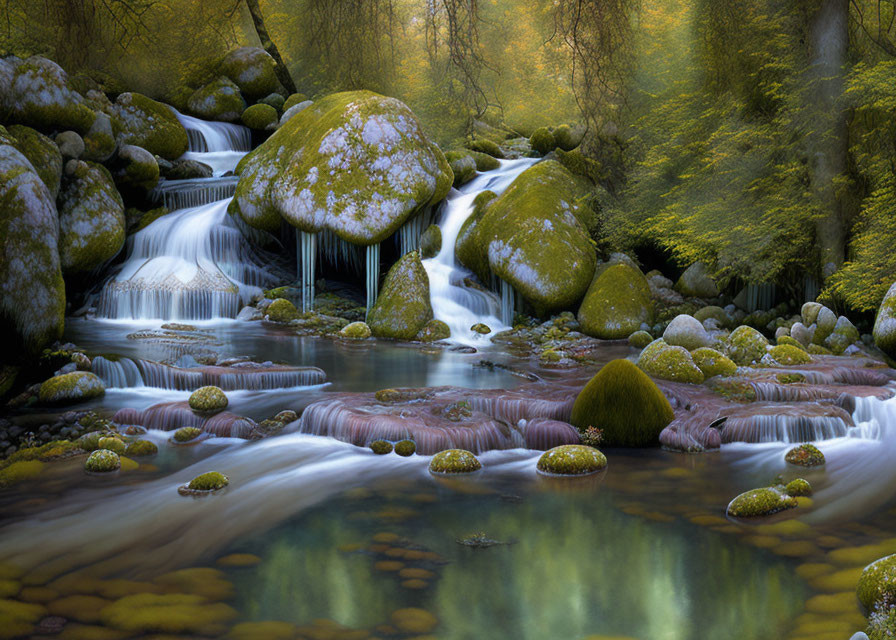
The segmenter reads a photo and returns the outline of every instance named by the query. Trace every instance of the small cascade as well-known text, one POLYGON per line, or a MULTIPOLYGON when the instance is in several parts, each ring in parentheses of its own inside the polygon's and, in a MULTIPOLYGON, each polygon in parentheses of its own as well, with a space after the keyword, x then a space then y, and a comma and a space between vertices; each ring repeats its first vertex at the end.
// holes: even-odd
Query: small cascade
POLYGON ((197 207, 230 198, 234 195, 238 181, 238 177, 213 178, 182 180, 168 180, 162 181, 150 192, 149 197, 155 202, 164 206, 172 211, 180 209, 197 207))
POLYGON ((722 443, 737 442, 768 443, 773 442, 791 443, 814 442, 848 436, 852 426, 847 414, 843 416, 835 415, 793 415, 781 413, 777 414, 729 417, 722 431, 722 443))
POLYGON ((211 167, 215 178, 233 171, 238 163, 252 148, 252 131, 244 126, 230 123, 205 121, 174 111, 187 132, 189 144, 187 153, 181 159, 198 161, 211 167))
POLYGON ((102 379, 104 384, 108 388, 132 388, 144 386, 143 377, 140 369, 134 361, 128 358, 122 358, 114 360, 110 360, 98 355, 91 362, 91 371, 102 379))
POLYGON ((501 320, 504 325, 512 325, 515 312, 515 293, 513 287, 504 280, 500 280, 501 302, 501 320))
POLYGON ((379 284, 380 254, 380 244, 366 246, 366 267, 365 271, 366 277, 366 301, 368 314, 375 303, 378 296, 379 284))
POLYGON ((855 397, 855 408, 852 415, 855 425, 848 434, 852 437, 873 440, 882 440, 890 438, 896 428, 896 399, 882 400, 875 397, 855 397))
POLYGON ((479 193, 488 189, 500 195, 518 175, 534 164, 538 160, 528 159, 502 161, 498 169, 481 174, 458 190, 452 190, 444 207, 439 225, 442 235, 442 246, 438 256, 422 261, 429 276, 431 301, 435 317, 449 325, 452 340, 468 344, 476 344, 489 339, 471 330, 472 325, 483 322, 495 332, 507 329, 514 315, 506 310, 513 307, 509 302, 505 303, 496 295, 483 289, 465 286, 464 281, 474 275, 458 263, 455 254, 455 244, 463 224, 472 213, 474 200, 479 193))
POLYGON ((317 234, 309 233, 296 229, 297 241, 297 280, 301 280, 302 302, 302 313, 313 310, 315 293, 315 268, 317 248, 317 234))

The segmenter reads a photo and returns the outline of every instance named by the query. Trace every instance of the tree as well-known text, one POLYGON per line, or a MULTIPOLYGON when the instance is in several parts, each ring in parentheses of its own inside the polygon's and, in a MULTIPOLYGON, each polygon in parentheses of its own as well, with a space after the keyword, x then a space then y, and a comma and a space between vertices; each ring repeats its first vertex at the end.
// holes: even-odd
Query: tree
POLYGON ((278 80, 288 92, 293 93, 297 92, 295 84, 278 48, 269 35, 259 4, 258 0, 245 0, 246 5, 252 18, 253 24, 261 45, 275 61, 276 65, 275 69, 278 80))

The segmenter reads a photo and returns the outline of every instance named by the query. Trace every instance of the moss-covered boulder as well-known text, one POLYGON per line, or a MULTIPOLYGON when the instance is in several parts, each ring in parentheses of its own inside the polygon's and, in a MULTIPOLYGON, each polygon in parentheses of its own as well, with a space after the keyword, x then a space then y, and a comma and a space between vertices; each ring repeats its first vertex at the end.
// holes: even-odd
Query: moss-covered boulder
POLYGON ((188 137, 185 129, 171 109, 166 105, 138 93, 121 93, 112 106, 107 107, 107 112, 111 117, 117 140, 121 144, 129 144, 141 147, 153 154, 169 160, 175 160, 188 150, 188 137))
POLYGON ((603 431, 603 442, 609 446, 644 447, 658 445, 660 432, 670 423, 674 416, 670 403, 652 380, 636 366, 627 360, 619 359, 606 364, 588 383, 577 397, 573 406, 570 422, 583 433, 591 426, 603 431))
POLYGON ((0 123, 7 122, 12 103, 12 89, 16 66, 22 62, 19 58, 10 57, 8 58, 0 58, 0 123))
POLYGON ((82 137, 75 131, 68 130, 58 133, 55 137, 55 142, 64 160, 75 159, 80 159, 85 150, 85 145, 82 137))
POLYGON ((669 324, 664 332, 663 337, 664 341, 669 345, 680 346, 690 351, 703 347, 707 347, 712 344, 712 340, 700 321, 694 317, 686 314, 678 314, 669 324))
POLYGON ((379 455, 385 455, 391 453, 393 450, 393 444, 386 440, 379 439, 373 441, 368 445, 370 449, 374 454, 379 455))
POLYGON ((823 453, 814 445, 808 443, 800 445, 789 450, 785 455, 785 461, 794 465, 808 467, 820 466, 825 464, 825 458, 823 453))
POLYGON ((459 150, 453 150, 445 153, 445 157, 451 167, 454 177, 453 186, 459 187, 473 179, 475 177, 477 170, 475 159, 465 151, 459 150))
POLYGON ((549 475, 574 476, 589 475, 603 470, 607 465, 607 460, 604 454, 592 446, 571 444, 554 447, 541 455, 536 466, 537 470, 541 473, 549 475))
POLYGON ((478 138, 474 140, 470 140, 465 143, 465 147, 473 151, 485 154, 497 159, 502 159, 506 156, 498 144, 493 141, 486 138, 478 138))
POLYGON ((91 453, 86 460, 84 464, 85 471, 92 473, 107 473, 117 471, 121 466, 121 460, 119 454, 107 449, 100 449, 91 453))
POLYGON ((84 272, 94 269, 118 254, 124 244, 126 224, 123 201, 115 186, 112 176, 104 166, 94 163, 72 160, 67 164, 58 200, 59 206, 59 231, 60 235, 59 252, 63 270, 69 273, 84 272))
POLYGON ((159 180, 159 166, 155 156, 143 148, 133 145, 122 145, 118 152, 117 167, 114 176, 117 183, 125 187, 148 190, 156 186, 159 180))
POLYGON ((730 326, 732 321, 731 318, 723 308, 714 305, 710 305, 701 308, 694 313, 693 316, 702 323, 710 319, 715 321, 719 327, 724 328, 730 326))
POLYGON ((491 333, 492 329, 487 325, 483 323, 476 323, 470 327, 470 330, 478 334, 483 335, 487 335, 491 333))
POLYGON ((674 286, 675 290, 687 297, 712 298, 719 296, 719 290, 704 263, 700 262, 696 262, 689 266, 682 274, 674 286))
POLYGON ((450 339, 451 335, 450 329, 446 323, 435 318, 427 322, 425 326, 417 333, 416 340, 422 342, 433 342, 450 339))
POLYGON ((818 309, 815 321, 816 329, 813 338, 813 342, 819 345, 824 345, 826 340, 833 332, 836 326, 837 320, 837 315, 831 310, 825 306, 822 306, 818 309))
POLYGON ((501 165, 500 161, 496 158, 490 155, 480 152, 467 149, 466 153, 475 160, 477 171, 481 172, 490 171, 499 168, 501 165))
POLYGON ((742 324, 729 335, 726 344, 726 353, 737 365, 749 365, 760 361, 766 353, 769 342, 758 330, 742 324))
POLYGON ((267 319, 274 322, 288 323, 298 317, 298 310, 291 301, 284 298, 277 298, 267 307, 266 311, 267 319))
POLYGON ((154 442, 147 440, 137 440, 128 444, 125 450, 125 454, 129 457, 150 456, 158 453, 158 447, 154 442))
POLYGON ((84 97, 71 87, 67 75, 58 64, 40 56, 33 56, 17 64, 13 75, 11 91, 9 97, 9 117, 11 121, 46 131, 65 129, 72 129, 80 133, 86 133, 94 122, 95 112, 85 104, 84 97))
POLYGON ((582 299, 594 274, 596 259, 594 248, 582 219, 586 213, 576 200, 585 193, 583 183, 554 160, 536 164, 519 175, 500 197, 489 205, 477 225, 481 249, 487 257, 490 270, 500 278, 510 284, 541 314, 572 306, 582 299))
POLYGON ((172 438, 174 442, 182 444, 194 441, 202 435, 202 430, 196 427, 181 427, 173 433, 172 438))
POLYGON ((237 85, 224 75, 198 89, 191 95, 188 101, 188 109, 194 115, 203 119, 228 122, 239 122, 241 114, 246 110, 246 104, 237 85))
POLYGON ((803 349, 792 345, 784 344, 780 344, 774 346, 769 349, 769 355, 778 363, 782 365, 798 365, 811 363, 812 357, 803 349))
POLYGON ((346 339, 358 340, 370 338, 372 334, 370 327, 364 321, 359 321, 350 323, 341 329, 338 333, 339 337, 346 339))
POLYGON ((39 399, 42 404, 64 404, 78 402, 101 396, 105 393, 105 388, 101 379, 89 372, 72 372, 50 378, 41 384, 39 392, 39 399))
POLYGON ((860 340, 860 334, 858 330, 849 319, 844 316, 840 316, 835 324, 833 331, 827 337, 824 342, 824 346, 831 350, 834 354, 839 355, 843 353, 847 348, 860 340))
POLYGON ((735 374, 737 369, 737 365, 727 357, 718 351, 714 349, 706 347, 702 347, 691 351, 691 356, 694 363, 700 370, 706 379, 716 376, 731 376, 735 374))
POLYGON ((865 567, 859 580, 856 591, 859 600, 866 610, 872 610, 876 605, 885 604, 892 606, 896 601, 896 554, 879 559, 865 567))
POLYGON ((97 448, 111 451, 120 455, 125 453, 127 446, 120 438, 113 436, 106 436, 99 439, 97 443, 97 448))
POLYGON ((562 124, 555 128, 552 132, 557 147, 565 151, 571 151, 580 145, 583 140, 585 132, 584 127, 578 126, 571 126, 566 124, 562 124))
POLYGON ((259 131, 271 131, 276 129, 279 119, 278 113, 274 107, 263 103, 259 103, 249 107, 241 114, 241 120, 243 124, 251 129, 259 131))
POLYGON ((32 128, 21 125, 11 125, 8 129, 8 133, 13 137, 12 146, 19 150, 31 164, 34 170, 40 177, 50 192, 51 196, 55 199, 58 194, 62 175, 63 161, 59 148, 53 140, 32 128))
POLYGON ((240 178, 231 209, 252 226, 271 231, 279 229, 281 217, 305 232, 329 230, 350 243, 362 245, 375 244, 387 238, 421 209, 444 198, 451 186, 453 175, 447 161, 437 146, 428 140, 414 114, 400 101, 367 91, 356 91, 329 95, 301 111, 284 124, 265 142, 242 160, 237 169, 240 178))
POLYGON ((877 314, 873 329, 873 335, 876 346, 892 358, 896 358, 896 281, 889 288, 885 295, 877 314))
POLYGON ((435 454, 431 460, 429 467, 429 472, 438 475, 470 473, 481 469, 481 464, 474 454, 469 451, 460 449, 450 449, 435 454))
POLYGON ((703 383, 704 375, 700 368, 696 365, 690 353, 682 347, 668 345, 659 339, 644 349, 639 357, 638 366, 647 374, 654 377, 677 382, 696 384, 703 383))
POLYGON ((85 148, 81 159, 97 162, 105 162, 113 155, 116 149, 116 141, 111 117, 106 112, 97 112, 95 121, 83 137, 85 148))
POLYGON ((741 518, 764 517, 788 509, 794 508, 799 505, 796 499, 772 487, 755 489, 741 494, 729 503, 727 510, 728 515, 741 518))
POLYGON ((584 333, 602 339, 624 339, 641 328, 641 324, 650 322, 652 315, 652 304, 649 286, 642 273, 636 268, 624 262, 620 262, 604 268, 589 286, 578 312, 578 320, 584 333))
POLYGON ((533 132, 529 140, 531 146, 533 150, 542 155, 546 155, 555 149, 557 145, 554 135, 547 127, 540 127, 533 132))
POLYGON ((292 107, 305 102, 308 102, 308 96, 302 93, 293 93, 288 96, 285 101, 282 108, 283 112, 285 112, 292 108, 292 107))
POLYGON ((286 100, 284 96, 279 93, 273 92, 258 101, 258 103, 270 105, 278 111, 278 113, 283 111, 286 100))
POLYGON ((441 228, 433 224, 425 230, 420 239, 420 252, 423 259, 433 258, 441 251, 442 241, 442 237, 441 228))
POLYGON ((138 593, 131 595, 127 595, 110 603, 99 612, 99 619, 108 628, 120 630, 129 637, 138 637, 151 634, 160 634, 196 636, 207 635, 209 629, 216 630, 214 635, 219 635, 229 622, 238 616, 238 612, 231 607, 221 602, 210 602, 206 597, 192 593, 138 593))
POLYGON ((413 440, 405 439, 395 443, 394 450, 396 454, 402 457, 408 457, 412 455, 416 452, 416 445, 413 440))
POLYGON ((489 190, 481 191, 475 198, 472 212, 461 226, 455 244, 455 256, 460 263, 472 271, 483 281, 489 281, 489 266, 487 252, 487 247, 482 238, 482 227, 479 223, 490 205, 497 199, 497 194, 489 190))
POLYGON ((195 411, 206 412, 216 412, 221 411, 228 406, 228 400, 223 390, 216 386, 205 386, 198 389, 192 393, 189 399, 189 407, 195 411))
POLYGON ((429 279, 417 252, 410 252, 395 263, 388 273, 379 296, 369 313, 367 321, 374 336, 402 340, 414 340, 419 333, 433 317, 430 298, 429 279))
POLYGON ((202 474, 192 479, 188 484, 181 486, 178 490, 181 495, 196 495, 209 494, 224 488, 229 485, 229 478, 220 472, 214 471, 210 471, 202 474))
POLYGON ((257 98, 268 95, 276 90, 279 84, 276 75, 276 62, 263 48, 247 46, 238 48, 227 53, 221 63, 221 72, 237 85, 242 93, 251 98, 257 98))
POLYGON ((800 478, 796 478, 785 485, 785 493, 790 496, 795 497, 804 497, 811 496, 813 492, 810 483, 804 479, 800 478))
POLYGON ((310 100, 306 100, 293 105, 285 109, 280 118, 278 126, 282 127, 295 116, 302 111, 309 107, 314 103, 310 100))

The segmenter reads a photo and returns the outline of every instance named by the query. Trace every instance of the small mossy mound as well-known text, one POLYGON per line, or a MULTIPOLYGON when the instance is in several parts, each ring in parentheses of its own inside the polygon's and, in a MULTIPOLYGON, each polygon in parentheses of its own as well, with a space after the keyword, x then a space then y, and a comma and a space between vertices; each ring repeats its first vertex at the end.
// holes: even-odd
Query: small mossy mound
POLYGON ((800 466, 809 467, 820 466, 825 464, 825 459, 824 455, 818 448, 811 444, 803 444, 789 450, 785 455, 785 459, 788 463, 800 466))
POLYGON ((642 273, 636 268, 623 262, 605 267, 590 284, 578 313, 578 319, 584 333, 593 337, 604 339, 624 339, 640 329, 642 324, 650 322, 652 314, 652 304, 649 286, 642 273))
POLYGON ((105 392, 105 388, 100 378, 89 372, 73 372, 53 377, 41 384, 39 392, 39 401, 44 404, 61 404, 78 402, 102 396, 105 392))
POLYGON ((435 257, 441 251, 442 245, 442 237, 441 228, 434 224, 425 230, 420 239, 420 251, 423 259, 427 259, 435 257))
POLYGON ((274 322, 287 323, 298 318, 298 312, 294 304, 290 301, 284 298, 277 298, 266 309, 267 319, 274 322))
POLYGON ((564 151, 571 151, 580 145, 584 136, 584 128, 580 127, 572 127, 567 124, 563 124, 556 127, 552 132, 556 143, 557 147, 564 151))
POLYGON ((341 329, 338 334, 341 338, 357 340, 370 338, 372 334, 370 327, 364 321, 359 321, 355 322, 352 322, 341 329))
POLYGON ((496 158, 490 155, 480 152, 468 149, 467 152, 469 156, 473 158, 476 164, 477 171, 482 172, 490 171, 499 168, 501 165, 500 161, 496 158))
POLYGON ((481 469, 481 464, 474 454, 469 451, 461 449, 450 449, 438 453, 434 455, 430 463, 429 468, 430 473, 437 474, 450 474, 469 473, 481 469))
POLYGON ((464 146, 472 151, 479 152, 498 159, 503 159, 505 156, 498 144, 485 138, 479 138, 467 142, 464 146))
POLYGON ((388 454, 392 452, 394 447, 392 443, 388 441, 380 439, 373 441, 368 445, 371 450, 374 454, 380 455, 384 455, 388 454))
POLYGON ((414 340, 420 332, 433 317, 430 297, 429 278, 417 252, 410 252, 397 261, 388 272, 381 292, 370 312, 367 321, 374 336, 400 340, 414 340))
POLYGON ((811 356, 804 350, 795 346, 787 344, 779 344, 770 348, 769 353, 775 361, 783 365, 796 365, 807 364, 812 361, 811 356))
POLYGON ((107 626, 135 635, 155 632, 169 634, 208 635, 218 636, 227 628, 223 626, 238 616, 237 611, 222 603, 211 603, 205 598, 199 595, 180 593, 159 594, 153 593, 142 593, 123 597, 100 610, 100 620, 107 626))
POLYGON ((546 155, 555 149, 557 145, 554 134, 546 127, 540 127, 533 132, 529 140, 532 149, 541 155, 546 155))
POLYGON ((121 467, 121 463, 120 456, 115 452, 105 449, 98 449, 89 455, 84 464, 85 471, 92 473, 104 473, 116 471, 121 467))
POLYGON ((630 345, 636 348, 643 349, 653 341, 652 337, 647 331, 639 330, 629 335, 628 340, 630 345))
POLYGON ((470 329, 472 332, 482 335, 486 335, 492 332, 491 328, 487 325, 483 323, 477 323, 472 325, 470 329))
POLYGON ((276 63, 272 56, 260 47, 247 46, 234 49, 226 54, 221 63, 221 72, 237 85, 242 93, 251 98, 257 98, 268 95, 276 90, 278 86, 278 81, 276 75, 276 63))
POLYGON ((782 335, 776 339, 777 345, 781 346, 784 345, 788 346, 792 346, 806 352, 806 347, 800 342, 794 338, 790 336, 786 335, 782 335))
POLYGON ((109 436, 100 438, 97 444, 97 448, 103 450, 108 450, 120 455, 125 453, 127 446, 121 439, 114 437, 109 436))
POLYGON ((276 109, 268 104, 260 103, 249 107, 242 113, 241 118, 242 123, 248 128, 259 131, 274 130, 278 123, 279 117, 276 109))
POLYGON ((727 507, 727 513, 731 516, 741 518, 764 517, 799 505, 795 498, 782 493, 771 487, 750 490, 737 496, 727 507))
POLYGON ((293 93, 288 96, 283 104, 282 111, 285 112, 294 106, 298 105, 304 102, 308 101, 308 96, 302 93, 293 93))
POLYGON ((704 374, 696 364, 688 351, 682 347, 666 345, 657 352, 648 352, 646 347, 639 358, 638 366, 650 376, 672 381, 694 384, 701 384, 704 380, 704 374))
POLYGON ((187 486, 191 491, 207 491, 205 492, 215 491, 223 488, 229 484, 229 479, 224 475, 216 471, 210 471, 202 474, 192 479, 187 486))
POLYGON ((203 412, 220 411, 224 409, 228 406, 228 400, 223 390, 215 386, 206 386, 198 389, 192 393, 189 399, 189 405, 193 410, 203 412))
POLYGON ((537 470, 545 474, 569 476, 593 474, 607 467, 607 460, 604 454, 595 448, 585 445, 562 445, 551 449, 542 454, 537 463, 537 470))
POLYGON ((209 120, 229 122, 238 122, 242 113, 246 110, 246 104, 240 92, 239 87, 228 78, 223 76, 196 90, 188 100, 188 110, 196 116, 209 120))
POLYGON ((785 485, 785 491, 789 496, 798 497, 811 496, 813 492, 810 483, 804 479, 800 478, 796 478, 785 485))
POLYGON ((619 359, 606 364, 588 383, 578 395, 573 406, 570 423, 584 433, 590 426, 603 430, 603 442, 608 446, 644 447, 657 445, 660 432, 670 423, 674 416, 671 405, 653 381, 636 366, 627 360, 619 359))
POLYGON ((759 331, 746 325, 742 325, 733 331, 728 338, 726 345, 727 356, 738 365, 749 365, 760 361, 766 354, 769 342, 759 331))
POLYGON ((860 603, 869 611, 879 605, 892 606, 896 601, 896 553, 877 560, 865 567, 859 580, 856 591, 860 603))
POLYGON ((473 179, 477 171, 476 160, 465 151, 453 150, 445 153, 445 157, 451 167, 454 177, 453 186, 459 187, 473 179))
POLYGON ((706 379, 716 376, 730 376, 735 374, 737 369, 737 365, 727 357, 714 349, 706 347, 701 347, 691 352, 691 356, 694 363, 701 371, 706 379))
POLYGON ((175 431, 172 437, 175 442, 180 443, 184 443, 192 441, 198 438, 203 433, 202 430, 196 427, 181 427, 175 431))
POLYGON ((406 439, 395 443, 394 450, 397 455, 404 457, 408 457, 412 455, 416 452, 416 445, 414 441, 406 439))
POLYGON ((432 342, 449 339, 451 335, 450 329, 446 323, 437 319, 432 319, 424 326, 416 336, 416 340, 423 342, 432 342))
POLYGON ((137 440, 128 444, 125 453, 128 457, 147 456, 158 454, 158 446, 153 442, 146 440, 137 440))

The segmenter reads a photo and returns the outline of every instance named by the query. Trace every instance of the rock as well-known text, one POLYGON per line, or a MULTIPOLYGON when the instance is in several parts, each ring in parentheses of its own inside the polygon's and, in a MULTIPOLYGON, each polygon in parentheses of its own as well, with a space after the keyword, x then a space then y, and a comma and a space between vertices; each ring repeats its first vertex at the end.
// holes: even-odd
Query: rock
POLYGON ((84 466, 86 472, 93 473, 107 473, 117 471, 121 466, 121 460, 119 454, 102 448, 91 453, 86 460, 84 466))
POLYGON ((711 298, 718 297, 720 293, 717 286, 710 275, 704 263, 700 262, 695 262, 687 268, 676 283, 674 289, 686 297, 711 298))
POLYGON ((13 137, 11 144, 31 163, 32 167, 47 187, 53 199, 57 197, 60 186, 63 164, 62 155, 56 143, 48 137, 31 128, 20 125, 11 125, 7 132, 13 137))
POLYGON ((500 161, 496 158, 490 155, 476 151, 466 149, 465 151, 475 162, 477 171, 481 172, 490 171, 499 168, 501 165, 500 161))
POLYGON ((40 384, 39 399, 42 404, 65 404, 77 402, 101 396, 105 393, 105 388, 100 378, 89 372, 73 372, 53 377, 40 384))
POLYGON ((168 160, 176 160, 188 150, 188 139, 186 131, 177 118, 174 112, 166 105, 151 99, 141 94, 131 92, 118 95, 114 104, 107 108, 107 112, 111 118, 118 143, 135 145, 168 160))
POLYGON ((811 496, 813 492, 810 483, 804 479, 798 478, 789 482, 785 487, 785 491, 789 496, 796 497, 800 497, 811 496))
POLYGON ((254 321, 263 320, 264 315, 258 308, 247 306, 241 309, 236 318, 236 320, 243 321, 254 321))
POLYGON ((578 395, 573 406, 570 422, 582 432, 592 426, 603 431, 603 443, 609 446, 641 447, 658 445, 659 434, 674 417, 671 405, 653 381, 631 362, 620 359, 607 364, 593 377, 578 395))
POLYGON ((533 132, 529 140, 532 149, 541 155, 545 155, 551 152, 558 146, 554 136, 550 130, 546 127, 540 127, 533 132))
POLYGON ((124 454, 127 446, 121 439, 111 436, 101 437, 98 441, 97 448, 101 450, 108 450, 120 455, 124 454))
POLYGON ((463 151, 453 150, 445 153, 445 157, 451 167, 454 177, 453 186, 459 187, 473 179, 476 175, 477 169, 475 160, 469 155, 463 151))
POLYGON ((807 364, 812 361, 811 356, 804 350, 796 346, 784 344, 780 344, 772 347, 769 351, 769 355, 778 363, 785 366, 794 365, 807 364))
POLYGON ((285 99, 281 94, 273 92, 258 101, 259 104, 266 104, 275 108, 278 112, 282 112, 285 108, 286 97, 285 99))
POLYGON ((802 322, 796 322, 791 326, 790 335, 791 337, 805 347, 811 343, 815 332, 810 331, 802 322))
POLYGON ((791 464, 807 467, 821 466, 825 464, 825 458, 822 452, 818 448, 811 444, 804 444, 793 448, 788 451, 785 456, 785 461, 791 464))
POLYGON ((640 330, 643 323, 649 323, 652 315, 652 306, 649 287, 644 277, 639 270, 625 263, 619 263, 606 267, 590 285, 577 315, 584 334, 603 339, 624 339, 636 331, 640 330))
POLYGON ((204 473, 194 478, 185 486, 179 487, 178 492, 182 495, 188 495, 207 494, 224 488, 229 485, 229 481, 228 477, 216 471, 204 473))
POLYGON ((286 108, 279 120, 278 127, 282 127, 295 116, 313 104, 312 100, 306 100, 286 108))
POLYGON ((108 170, 100 164, 72 160, 67 164, 59 197, 59 231, 60 235, 59 252, 63 270, 67 272, 85 272, 96 268, 117 255, 123 246, 125 238, 125 222, 123 201, 108 170))
POLYGON ((824 345, 836 355, 840 355, 851 345, 860 340, 860 334, 857 328, 844 316, 839 316, 832 332, 825 340, 824 345))
POLYGON ((768 341, 761 333, 749 326, 743 325, 733 331, 728 338, 726 345, 727 356, 739 365, 749 365, 760 361, 767 354, 768 341))
POLYGON ((290 109, 294 106, 306 102, 310 103, 311 102, 305 94, 299 93, 293 93, 287 97, 284 103, 282 108, 284 112, 290 109))
POLYGON ((397 455, 404 457, 408 457, 412 455, 416 452, 416 445, 413 440, 404 439, 394 444, 394 450, 397 455))
POLYGON ((434 258, 441 250, 442 240, 441 228, 434 224, 425 230, 420 239, 420 247, 421 257, 424 259, 434 258))
POLYGON ((585 129, 580 126, 572 127, 566 124, 562 124, 554 129, 552 133, 557 146, 564 151, 571 151, 580 145, 584 139, 585 129))
POLYGON ((182 159, 174 162, 171 167, 165 174, 166 178, 172 180, 179 180, 203 178, 209 178, 213 176, 213 168, 196 160, 186 159, 182 159))
POLYGON ((203 434, 202 430, 196 427, 182 427, 174 431, 172 438, 176 443, 183 444, 197 439, 203 434))
POLYGON ((455 243, 455 256, 460 263, 472 271, 483 281, 487 281, 491 278, 487 252, 487 245, 483 242, 482 225, 479 224, 488 209, 497 199, 497 195, 493 191, 486 190, 481 192, 474 198, 473 211, 462 224, 455 243))
POLYGON ((699 320, 692 316, 684 314, 680 314, 671 321, 664 332, 663 339, 667 344, 675 346, 680 346, 690 351, 702 347, 707 347, 712 344, 711 338, 699 320))
POLYGON ((213 386, 205 386, 198 389, 191 394, 189 400, 189 407, 195 411, 206 412, 216 412, 221 411, 228 406, 228 399, 224 392, 219 387, 213 386))
POLYGON ((382 439, 373 441, 369 445, 369 447, 374 454, 379 455, 385 455, 393 451, 393 444, 388 441, 382 439))
POLYGON ((837 316, 831 310, 823 305, 818 311, 816 322, 816 329, 813 338, 813 342, 820 345, 824 345, 826 340, 833 332, 836 326, 837 320, 837 316))
POLYGON ((247 46, 235 49, 227 53, 221 64, 221 72, 237 85, 240 91, 248 97, 253 98, 267 95, 275 91, 279 85, 276 75, 276 62, 263 48, 247 46))
POLYGON ((450 329, 446 323, 437 319, 432 319, 420 330, 415 339, 421 342, 435 342, 441 340, 448 340, 451 336, 450 329))
POLYGON ((450 188, 453 177, 447 162, 438 147, 428 140, 413 113, 400 101, 365 91, 330 94, 293 117, 260 146, 242 160, 237 168, 240 178, 231 209, 252 226, 270 231, 279 230, 281 218, 309 233, 329 230, 350 243, 364 245, 376 244, 389 237, 412 216, 430 204, 442 200, 450 188))
POLYGON ((430 300, 429 279, 417 252, 411 252, 399 259, 387 274, 381 293, 370 311, 367 321, 374 336, 402 340, 414 340, 418 334, 433 317, 430 300))
POLYGON ((796 507, 798 504, 796 499, 780 492, 774 488, 759 488, 741 494, 731 501, 727 508, 728 515, 735 517, 758 517, 767 516, 788 509, 796 507))
POLYGON ((486 335, 492 332, 491 328, 483 323, 477 323, 471 326, 470 330, 478 334, 482 335, 486 335))
POLYGON ((884 297, 876 317, 873 329, 873 336, 875 345, 885 353, 891 357, 896 358, 896 281, 889 288, 884 297))
POLYGON ((490 140, 483 138, 469 141, 464 145, 470 150, 485 154, 498 159, 503 159, 505 156, 498 144, 490 140))
POLYGON ((359 321, 348 324, 339 331, 338 335, 343 338, 357 340, 370 338, 372 334, 370 327, 365 322, 359 321))
POLYGON ((274 322, 288 323, 298 317, 298 312, 293 303, 286 299, 282 298, 278 298, 271 303, 266 310, 267 319, 274 322))
POLYGON ((606 468, 607 462, 605 455, 595 448, 585 445, 570 444, 558 446, 547 451, 540 457, 536 465, 539 472, 552 475, 572 476, 593 474, 606 468))
POLYGON ((261 131, 272 131, 277 128, 279 117, 276 109, 269 105, 260 103, 249 107, 242 113, 241 118, 242 123, 251 129, 261 131))
POLYGON ((724 376, 731 376, 736 373, 737 365, 731 360, 721 353, 713 349, 704 347, 696 349, 691 352, 691 356, 694 363, 701 371, 706 379, 719 375, 724 376))
POLYGON ((209 120, 229 122, 238 122, 242 113, 246 110, 246 104, 240 92, 239 87, 228 78, 223 76, 197 90, 191 95, 188 101, 188 109, 195 116, 209 120))
POLYGON ((655 341, 643 350, 638 361, 638 366, 646 373, 651 376, 667 380, 686 383, 699 384, 705 379, 703 373, 695 363, 688 351, 682 347, 666 345, 663 341, 661 348, 650 351, 650 347, 660 341, 655 341))
POLYGON ((481 464, 474 454, 468 451, 460 449, 448 449, 434 455, 430 463, 429 468, 430 473, 437 474, 450 474, 469 473, 481 469, 481 464))
POLYGON ((138 146, 125 144, 120 147, 117 158, 119 167, 114 176, 118 184, 128 187, 150 190, 158 184, 160 171, 155 156, 148 151, 138 146))
POLYGON ((90 128, 96 116, 93 110, 85 104, 83 96, 71 88, 67 74, 54 62, 39 56, 33 56, 17 64, 13 75, 11 90, 9 96, 9 116, 11 121, 47 131, 62 129, 72 129, 80 133, 86 133, 90 128))
POLYGON ((801 308, 801 318, 804 325, 808 327, 816 323, 818 315, 823 305, 817 302, 810 301, 803 304, 801 308))
POLYGON ((534 306, 539 315, 575 305, 585 293, 593 275, 596 262, 595 253, 585 226, 579 219, 587 214, 575 201, 583 193, 584 185, 556 161, 545 161, 531 167, 518 176, 502 195, 489 204, 476 224, 480 251, 487 259, 490 271, 509 284, 534 306))
POLYGON ((137 440, 128 444, 125 452, 128 457, 134 457, 154 455, 158 453, 158 446, 153 442, 146 440, 137 440))
POLYGON ((190 593, 140 593, 132 595, 127 595, 110 603, 100 611, 100 622, 113 629, 121 630, 132 637, 153 633, 195 635, 204 634, 209 628, 218 629, 238 616, 237 611, 225 604, 218 602, 210 602, 206 597, 190 593))
POLYGON ((9 113, 12 106, 13 96, 12 89, 16 66, 21 63, 20 59, 11 57, 7 58, 0 57, 0 122, 7 122, 9 117, 9 113))
POLYGON ((640 330, 633 333, 628 337, 628 341, 631 346, 640 349, 642 349, 653 341, 652 337, 647 331, 640 330))
POLYGON ((83 138, 85 148, 81 158, 96 162, 105 162, 114 154, 117 145, 115 137, 111 118, 107 113, 97 112, 95 121, 83 138))
POLYGON ((879 559, 865 567, 859 580, 856 591, 857 596, 860 602, 867 611, 873 610, 876 605, 883 604, 892 604, 896 599, 896 553, 879 559))
POLYGON ((732 319, 724 309, 720 307, 711 305, 709 306, 703 307, 693 314, 696 319, 702 323, 709 319, 715 320, 719 327, 727 327, 731 325, 732 319))
POLYGON ((83 154, 85 150, 85 144, 82 138, 77 132, 69 130, 70 131, 64 131, 56 135, 55 141, 64 160, 75 159, 79 159, 83 154))

